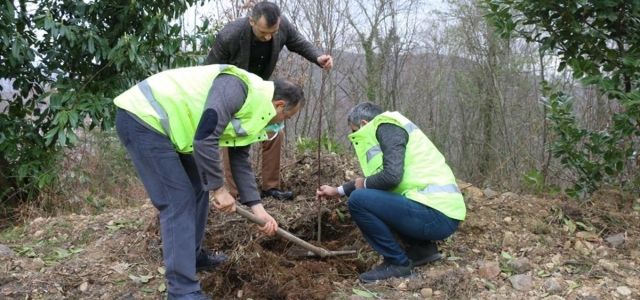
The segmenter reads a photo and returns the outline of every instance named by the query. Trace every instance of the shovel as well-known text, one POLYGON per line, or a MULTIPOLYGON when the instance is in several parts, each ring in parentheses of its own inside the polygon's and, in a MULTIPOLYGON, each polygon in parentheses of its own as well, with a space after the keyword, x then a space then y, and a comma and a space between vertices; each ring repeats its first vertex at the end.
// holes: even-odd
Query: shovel
MULTIPOLYGON (((332 256, 354 254, 357 252, 355 250, 337 251, 330 251, 320 247, 315 246, 295 236, 282 228, 278 227, 276 233, 281 236, 298 245, 305 249, 296 249, 291 251, 289 255, 296 256, 318 256, 322 258, 332 256)), ((236 213, 247 219, 252 222, 260 226, 265 226, 265 221, 257 217, 250 212, 242 208, 238 205, 236 205, 236 213)))

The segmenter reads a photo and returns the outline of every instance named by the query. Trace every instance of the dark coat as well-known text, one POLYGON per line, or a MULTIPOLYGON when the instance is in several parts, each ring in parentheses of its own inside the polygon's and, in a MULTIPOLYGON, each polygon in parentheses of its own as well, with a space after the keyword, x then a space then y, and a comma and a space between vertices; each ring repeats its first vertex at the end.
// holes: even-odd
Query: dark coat
MULTIPOLYGON (((252 30, 248 16, 231 22, 226 25, 220 30, 208 55, 206 64, 231 64, 245 70, 249 67, 252 30)), ((317 65, 317 58, 323 54, 312 44, 303 37, 285 17, 281 17, 279 29, 277 33, 273 35, 272 52, 270 62, 262 74, 255 74, 266 80, 271 76, 275 68, 280 52, 285 45, 289 51, 297 53, 305 58, 309 61, 317 65)))

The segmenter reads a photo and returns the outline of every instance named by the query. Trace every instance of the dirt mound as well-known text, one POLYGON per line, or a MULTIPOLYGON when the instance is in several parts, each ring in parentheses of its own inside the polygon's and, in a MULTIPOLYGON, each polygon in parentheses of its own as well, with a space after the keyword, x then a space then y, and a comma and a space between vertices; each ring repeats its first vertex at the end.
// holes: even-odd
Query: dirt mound
MULTIPOLYGON (((323 154, 320 175, 314 155, 303 155, 285 165, 283 182, 298 195, 294 201, 265 200, 264 204, 283 228, 305 240, 331 250, 357 250, 357 254, 322 259, 315 257, 294 257, 289 254, 299 247, 279 236, 267 237, 257 232, 249 222, 235 214, 211 213, 205 239, 206 248, 229 254, 230 260, 217 269, 199 274, 200 284, 207 295, 219 299, 410 299, 423 298, 446 299, 517 299, 546 297, 556 299, 632 299, 640 297, 639 213, 634 208, 636 200, 617 192, 601 191, 590 202, 582 204, 563 196, 527 196, 483 190, 460 181, 469 209, 467 219, 452 237, 438 243, 445 259, 433 264, 417 268, 420 277, 412 280, 392 280, 366 285, 357 282, 358 275, 382 260, 366 243, 349 216, 345 199, 330 201, 320 205, 313 198, 319 177, 322 184, 339 184, 359 173, 357 162, 348 155, 323 154), (321 218, 321 242, 317 243, 319 214, 321 218)), ((110 210, 95 216, 72 215, 48 219, 39 218, 0 235, 0 299, 165 299, 166 291, 156 210, 146 200, 127 209, 110 210)))

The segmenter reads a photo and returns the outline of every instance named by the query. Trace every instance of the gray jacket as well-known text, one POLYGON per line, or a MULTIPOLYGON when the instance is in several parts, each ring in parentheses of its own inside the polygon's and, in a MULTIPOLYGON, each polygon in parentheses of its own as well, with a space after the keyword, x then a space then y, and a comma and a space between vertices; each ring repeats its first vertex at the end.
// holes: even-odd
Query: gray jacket
MULTIPOLYGON (((252 35, 252 30, 248 16, 231 22, 226 25, 220 30, 208 55, 206 64, 231 64, 248 71, 250 56, 250 51, 252 35)), ((266 80, 271 76, 275 68, 280 52, 285 45, 289 51, 297 53, 305 58, 309 61, 318 65, 317 58, 323 54, 319 51, 315 46, 305 39, 285 17, 281 17, 279 29, 277 33, 273 36, 272 53, 270 61, 263 74, 255 74, 266 80)))

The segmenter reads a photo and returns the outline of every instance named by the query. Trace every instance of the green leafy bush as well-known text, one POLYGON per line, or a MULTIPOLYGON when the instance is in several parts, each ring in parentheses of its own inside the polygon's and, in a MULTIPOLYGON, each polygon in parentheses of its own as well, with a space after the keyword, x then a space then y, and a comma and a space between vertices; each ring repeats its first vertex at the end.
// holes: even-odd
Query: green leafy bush
POLYGON ((75 146, 79 130, 98 128, 106 131, 114 126, 113 116, 115 108, 111 103, 113 98, 139 81, 159 70, 201 64, 213 39, 207 23, 187 35, 176 21, 196 0, 174 1, 128 1, 21 0, 4 2, 0 9, 0 77, 9 83, 1 87, 0 116, 0 187, 1 203, 11 198, 33 199, 44 186, 54 183, 58 163, 64 149, 75 146))

